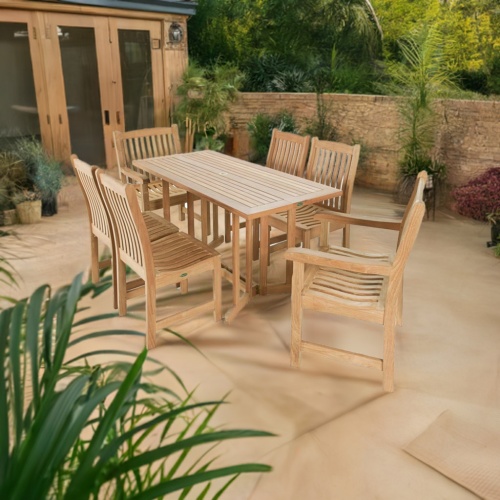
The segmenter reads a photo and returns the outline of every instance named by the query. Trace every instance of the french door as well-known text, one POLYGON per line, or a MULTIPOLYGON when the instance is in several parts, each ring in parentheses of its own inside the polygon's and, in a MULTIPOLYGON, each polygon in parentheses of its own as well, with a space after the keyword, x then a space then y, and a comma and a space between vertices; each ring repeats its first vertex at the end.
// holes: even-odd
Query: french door
MULTIPOLYGON (((11 12, 12 21, 4 22, 4 10, 0 22, 0 39, 7 38, 10 46, 15 43, 17 53, 9 55, 0 42, 0 64, 10 68, 8 57, 15 57, 16 72, 7 92, 0 92, 0 111, 8 108, 10 115, 17 114, 18 123, 26 127, 30 120, 32 130, 41 136, 45 146, 58 158, 68 159, 72 152, 91 164, 111 167, 116 164, 112 135, 114 130, 130 130, 151 127, 165 123, 165 97, 162 55, 162 25, 160 21, 148 21, 68 14, 11 12)), ((5 127, 0 120, 0 129, 5 127)))

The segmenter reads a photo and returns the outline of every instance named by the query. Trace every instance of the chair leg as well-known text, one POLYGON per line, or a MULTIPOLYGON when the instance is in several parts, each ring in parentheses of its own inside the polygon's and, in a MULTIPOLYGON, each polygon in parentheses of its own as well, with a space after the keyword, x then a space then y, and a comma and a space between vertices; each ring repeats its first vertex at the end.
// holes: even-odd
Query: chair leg
POLYGON ((395 342, 395 325, 394 316, 391 316, 386 322, 384 326, 384 343, 383 366, 383 389, 387 392, 394 392, 394 364, 395 342))
POLYGON ((349 248, 350 246, 350 225, 346 225, 343 229, 343 245, 345 248, 349 248))
POLYGON ((118 308, 120 316, 124 316, 127 311, 127 303, 126 270, 126 266, 122 261, 117 259, 117 272, 118 294, 118 308))
POLYGON ((218 257, 214 259, 213 284, 214 313, 214 318, 216 322, 220 321, 222 318, 222 275, 220 258, 218 257))
POLYGON ((146 295, 146 347, 148 350, 156 347, 156 284, 145 283, 146 295))
POLYGON ((91 233, 91 275, 92 283, 97 284, 99 281, 99 260, 98 241, 97 237, 91 233))
POLYGON ((180 282, 180 288, 181 294, 187 294, 188 292, 188 281, 189 280, 185 279, 180 282))
POLYGON ((295 262, 293 264, 292 286, 291 303, 291 366, 297 368, 300 366, 301 338, 303 310, 302 309, 301 297, 304 279, 304 264, 295 262))
POLYGON ((179 204, 179 219, 180 221, 184 221, 185 220, 184 205, 185 204, 179 204))
POLYGON ((309 249, 311 248, 311 240, 310 233, 309 231, 305 231, 303 237, 302 242, 303 240, 303 247, 309 249))
POLYGON ((225 213, 225 242, 227 243, 231 242, 231 216, 230 212, 226 210, 225 213))

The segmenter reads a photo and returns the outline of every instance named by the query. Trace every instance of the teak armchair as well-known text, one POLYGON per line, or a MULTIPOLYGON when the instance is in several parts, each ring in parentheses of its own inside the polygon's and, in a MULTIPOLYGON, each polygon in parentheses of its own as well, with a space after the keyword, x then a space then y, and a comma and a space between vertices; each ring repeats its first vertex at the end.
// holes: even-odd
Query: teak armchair
POLYGON ((118 276, 118 307, 120 316, 126 313, 126 297, 131 291, 126 290, 125 275, 125 266, 128 265, 139 277, 141 292, 145 291, 146 301, 146 347, 150 349, 156 347, 156 331, 178 322, 186 320, 209 311, 213 311, 215 320, 221 320, 221 257, 215 250, 184 233, 178 232, 151 241, 140 208, 134 187, 129 184, 124 184, 99 171, 98 178, 114 231, 118 258, 117 265, 120 269, 118 276), (213 272, 213 300, 161 318, 157 317, 156 303, 157 289, 161 287, 179 282, 183 283, 191 277, 209 271, 213 272))
POLYGON ((323 221, 334 220, 338 217, 344 218, 346 223, 395 230, 399 232, 397 248, 394 258, 388 255, 354 251, 343 247, 330 247, 328 252, 324 252, 294 247, 286 252, 286 258, 293 261, 292 296, 291 361, 292 366, 299 366, 301 351, 316 353, 340 359, 362 366, 379 369, 383 372, 383 389, 391 393, 394 389, 394 372, 395 326, 401 323, 403 273, 406 263, 419 231, 425 211, 423 192, 427 177, 426 172, 420 172, 413 193, 402 221, 388 221, 326 213, 318 215, 323 221), (383 357, 379 358, 326 346, 302 340, 302 317, 304 308, 373 322, 384 325, 383 357))
MULTIPOLYGON (((283 132, 277 129, 273 129, 270 146, 266 161, 266 166, 270 168, 288 173, 303 178, 304 170, 306 164, 310 141, 310 135, 302 136, 288 132, 283 132)), ((225 241, 230 243, 232 227, 230 213, 225 211, 225 241)), ((254 238, 256 246, 254 250, 254 254, 257 252, 258 238, 254 238)), ((255 230, 258 233, 258 224, 254 224, 255 230)), ((240 227, 244 226, 243 222, 240 227)))
MULTIPOLYGON (((345 213, 350 212, 353 187, 359 159, 360 145, 351 146, 337 142, 323 141, 313 138, 306 173, 306 178, 313 181, 343 190, 342 195, 317 204, 298 207, 296 213, 296 232, 297 240, 303 243, 304 248, 310 248, 311 239, 320 237, 322 229, 327 234, 332 231, 343 229, 343 246, 348 247, 350 243, 350 226, 342 221, 331 221, 329 225, 321 223, 315 216, 322 209, 345 213)), ((285 212, 269 217, 269 225, 287 233, 287 214, 285 212)), ((279 250, 285 246, 286 235, 284 234, 270 238, 270 252, 279 250)))
MULTIPOLYGON (((116 131, 113 134, 120 178, 125 183, 133 184, 137 191, 143 211, 155 210, 163 207, 162 181, 152 178, 146 173, 133 166, 133 161, 154 157, 182 153, 178 129, 175 124, 170 127, 161 127, 124 132, 116 131)), ((183 219, 182 205, 187 202, 187 195, 186 191, 171 185, 169 193, 171 206, 180 204, 180 218, 183 219)))
MULTIPOLYGON (((112 265, 112 273, 114 297, 114 309, 118 308, 118 292, 117 288, 118 278, 118 269, 116 263, 116 253, 114 233, 109 215, 100 190, 97 178, 98 167, 90 165, 79 159, 76 155, 72 155, 71 160, 73 168, 82 190, 89 217, 91 244, 91 277, 93 283, 97 283, 99 279, 99 270, 112 265), (110 252, 111 258, 99 261, 99 242, 107 246, 110 252)), ((152 212, 143 212, 142 216, 150 239, 153 241, 178 231, 178 227, 152 212)), ((133 283, 127 283, 127 288, 132 288, 133 283)), ((125 296, 125 301, 129 297, 125 296)))

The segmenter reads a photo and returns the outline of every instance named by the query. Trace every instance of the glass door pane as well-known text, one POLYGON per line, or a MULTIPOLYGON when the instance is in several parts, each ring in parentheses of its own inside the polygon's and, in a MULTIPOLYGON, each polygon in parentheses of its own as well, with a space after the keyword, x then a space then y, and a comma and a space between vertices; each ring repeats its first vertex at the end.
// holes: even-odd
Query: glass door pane
POLYGON ((150 32, 146 30, 118 29, 120 63, 123 94, 125 122, 125 131, 154 127, 154 107, 150 32))
POLYGON ((0 67, 9 72, 0 79, 0 148, 4 141, 17 137, 29 135, 40 137, 40 126, 37 105, 28 34, 28 27, 27 23, 0 22, 0 67))
POLYGON ((89 163, 102 166, 106 165, 106 158, 98 70, 95 33, 93 28, 64 26, 58 26, 57 32, 60 46, 62 67, 68 115, 71 145, 71 151, 89 163))

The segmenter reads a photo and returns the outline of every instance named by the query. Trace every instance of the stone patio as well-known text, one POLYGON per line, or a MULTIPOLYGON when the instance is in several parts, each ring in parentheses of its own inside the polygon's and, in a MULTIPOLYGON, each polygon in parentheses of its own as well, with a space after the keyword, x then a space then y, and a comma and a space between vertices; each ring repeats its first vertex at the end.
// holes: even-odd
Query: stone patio
MULTIPOLYGON (((274 500, 365 499, 467 499, 476 495, 404 451, 405 447, 425 430, 447 409, 469 422, 493 422, 500 429, 500 259, 495 259, 485 243, 489 238, 489 226, 468 220, 446 211, 436 211, 436 221, 425 220, 405 274, 403 326, 397 330, 395 392, 387 395, 381 391, 381 374, 305 354, 300 372, 289 368, 290 302, 288 295, 257 296, 230 325, 213 323, 211 314, 174 328, 196 346, 199 352, 167 332, 159 334, 159 347, 149 354, 175 369, 198 400, 226 398, 231 404, 223 405, 216 414, 217 423, 227 428, 256 428, 274 432, 278 436, 230 443, 217 448, 219 466, 246 461, 269 463, 275 468, 270 474, 240 476, 224 496, 230 499, 274 500)), ((89 240, 87 215, 78 186, 72 182, 61 193, 60 213, 35 225, 14 227, 18 236, 1 238, 1 249, 23 278, 12 294, 22 298, 45 282, 57 287, 67 283, 89 264, 89 240)), ((332 342, 343 348, 362 345, 368 355, 381 352, 381 327, 318 313, 305 315, 305 336, 324 343, 332 342)), ((352 212, 386 216, 397 215, 403 210, 388 195, 355 187, 352 212)), ((352 247, 372 250, 394 247, 395 239, 389 232, 352 228, 352 247)), ((143 339, 110 337, 95 343, 95 348, 125 348, 138 352, 143 348, 143 339)), ((98 328, 145 329, 142 320, 126 317, 111 320, 98 328)), ((190 283, 191 300, 198 300, 211 291, 209 277, 190 283)), ((163 307, 178 307, 187 299, 169 288, 161 299, 163 307)), ((91 302, 93 312, 112 311, 110 292, 91 302)), ((271 279, 283 269, 283 253, 273 254, 271 279)), ((224 282, 224 309, 230 306, 232 292, 228 282, 224 282)), ((144 300, 136 299, 130 309, 139 315, 144 314, 144 300)), ((229 244, 219 248, 224 258, 230 257, 229 244)), ((334 234, 331 241, 340 242, 340 235, 334 234)))

